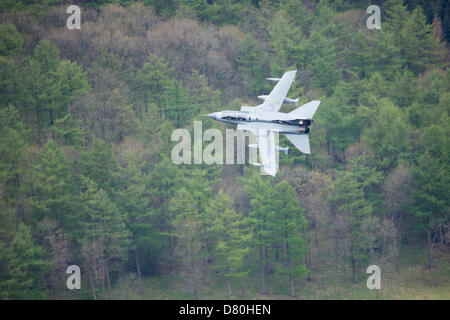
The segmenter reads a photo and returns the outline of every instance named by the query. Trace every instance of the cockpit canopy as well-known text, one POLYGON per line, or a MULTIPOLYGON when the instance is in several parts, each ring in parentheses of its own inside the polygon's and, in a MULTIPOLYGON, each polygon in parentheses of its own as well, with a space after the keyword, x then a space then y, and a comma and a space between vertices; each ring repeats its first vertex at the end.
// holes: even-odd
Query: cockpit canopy
POLYGON ((222 119, 233 120, 249 120, 250 115, 249 114, 248 112, 236 111, 222 111, 221 113, 221 117, 222 119))

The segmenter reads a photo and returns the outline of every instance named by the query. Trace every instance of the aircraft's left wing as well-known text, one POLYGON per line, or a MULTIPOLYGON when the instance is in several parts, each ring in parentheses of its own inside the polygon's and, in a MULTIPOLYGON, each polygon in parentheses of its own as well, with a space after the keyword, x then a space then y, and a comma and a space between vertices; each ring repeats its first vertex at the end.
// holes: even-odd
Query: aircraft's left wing
POLYGON ((264 172, 269 175, 275 176, 278 169, 278 164, 276 160, 275 141, 275 133, 267 128, 263 128, 256 124, 239 124, 237 127, 238 130, 244 130, 251 131, 257 138, 259 154, 262 168, 264 172))
POLYGON ((275 141, 274 132, 266 129, 259 129, 257 136, 259 153, 263 169, 265 173, 274 176, 276 175, 277 167, 275 145, 275 141))
POLYGON ((296 75, 297 70, 293 70, 285 73, 283 75, 269 95, 265 100, 264 103, 256 107, 260 110, 278 112, 282 105, 286 97, 291 85, 293 82, 296 75))

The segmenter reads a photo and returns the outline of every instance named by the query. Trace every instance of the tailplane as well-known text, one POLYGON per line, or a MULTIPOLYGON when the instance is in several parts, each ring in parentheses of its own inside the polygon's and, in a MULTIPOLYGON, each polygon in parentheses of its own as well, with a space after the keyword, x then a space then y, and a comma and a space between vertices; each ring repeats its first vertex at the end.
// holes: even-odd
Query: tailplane
POLYGON ((309 134, 285 134, 285 135, 288 139, 297 149, 306 154, 310 154, 309 134))

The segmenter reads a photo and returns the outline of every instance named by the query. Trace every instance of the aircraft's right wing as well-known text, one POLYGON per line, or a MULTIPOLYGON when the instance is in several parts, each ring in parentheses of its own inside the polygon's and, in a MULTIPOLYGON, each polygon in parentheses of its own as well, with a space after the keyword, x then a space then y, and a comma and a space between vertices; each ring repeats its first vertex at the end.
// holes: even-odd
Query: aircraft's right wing
POLYGON ((283 75, 274 88, 265 100, 264 103, 256 107, 256 108, 260 110, 278 112, 282 105, 286 97, 291 85, 293 82, 296 75, 297 70, 293 70, 285 73, 283 75))
POLYGON ((317 100, 313 100, 297 108, 288 114, 293 115, 301 119, 312 119, 319 106, 321 102, 317 100))

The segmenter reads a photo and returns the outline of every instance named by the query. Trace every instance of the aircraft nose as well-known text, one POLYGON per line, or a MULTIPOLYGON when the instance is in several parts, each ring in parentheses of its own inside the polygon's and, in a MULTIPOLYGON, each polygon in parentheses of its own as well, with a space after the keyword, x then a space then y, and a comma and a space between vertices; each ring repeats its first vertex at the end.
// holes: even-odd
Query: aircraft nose
POLYGON ((218 117, 218 112, 216 112, 208 114, 208 117, 215 119, 218 117))

